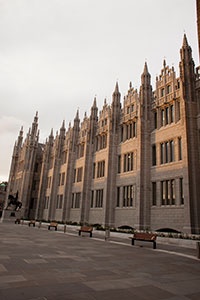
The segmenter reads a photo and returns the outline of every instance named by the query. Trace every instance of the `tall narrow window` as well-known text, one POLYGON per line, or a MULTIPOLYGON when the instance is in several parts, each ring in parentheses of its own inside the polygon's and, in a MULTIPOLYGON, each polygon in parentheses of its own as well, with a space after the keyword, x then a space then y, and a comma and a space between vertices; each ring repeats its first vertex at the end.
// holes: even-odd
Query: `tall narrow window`
POLYGON ((154 114, 154 129, 157 129, 157 111, 155 111, 154 114))
POLYGON ((74 169, 73 179, 73 183, 75 183, 76 179, 76 169, 74 169))
POLYGON ((154 145, 156 144, 152 145, 152 166, 155 166, 156 164, 156 145, 154 145))
POLYGON ((161 181, 161 204, 164 205, 165 205, 165 182, 163 181, 161 181))
POLYGON ((183 178, 181 178, 179 179, 179 183, 180 197, 180 202, 182 206, 184 203, 184 199, 183 184, 183 178))
POLYGON ((164 126, 165 124, 165 112, 163 108, 161 111, 161 126, 164 126))
POLYGON ((130 186, 124 186, 123 189, 123 207, 132 207, 133 205, 133 185, 128 185, 130 186))
POLYGON ((99 207, 99 208, 103 207, 103 189, 99 189, 101 190, 96 190, 96 200, 95 207, 99 207))
POLYGON ((166 107, 165 112, 165 124, 166 126, 169 122, 169 107, 166 107))
POLYGON ((133 137, 136 137, 137 135, 137 124, 135 120, 133 123, 133 137))
POLYGON ((170 108, 170 122, 173 123, 174 121, 174 105, 171 105, 170 108))
POLYGON ((165 147, 164 143, 161 143, 160 146, 160 160, 161 164, 164 164, 165 160, 165 154, 164 156, 165 152, 165 147))
POLYGON ((178 139, 178 160, 182 160, 182 139, 180 136, 178 139))
POLYGON ((83 167, 81 167, 77 169, 77 182, 81 182, 82 181, 83 167))
POLYGON ((72 209, 74 206, 74 204, 75 200, 74 202, 75 198, 75 194, 73 193, 72 193, 71 206, 72 209))
POLYGON ((80 208, 80 204, 81 194, 79 191, 77 194, 76 192, 75 204, 75 208, 80 208))
POLYGON ((117 187, 117 200, 116 207, 120 207, 120 187, 117 187))
POLYGON ((91 203, 90 207, 93 208, 94 204, 94 191, 92 189, 91 194, 91 203))
POLYGON ((156 182, 152 182, 152 205, 155 206, 157 205, 156 192, 156 182))
POLYGON ((177 121, 179 121, 181 116, 180 107, 180 103, 178 100, 177 102, 176 105, 177 103, 176 108, 176 117, 177 121))
POLYGON ((173 162, 174 160, 174 142, 172 139, 169 143, 170 149, 170 162, 173 162))
POLYGON ((121 137, 120 141, 123 142, 123 123, 121 126, 121 135, 120 133, 121 137))
POLYGON ((173 178, 170 182, 170 193, 171 201, 171 205, 175 205, 175 181, 173 178))
POLYGON ((118 173, 121 173, 121 155, 118 155, 118 173))

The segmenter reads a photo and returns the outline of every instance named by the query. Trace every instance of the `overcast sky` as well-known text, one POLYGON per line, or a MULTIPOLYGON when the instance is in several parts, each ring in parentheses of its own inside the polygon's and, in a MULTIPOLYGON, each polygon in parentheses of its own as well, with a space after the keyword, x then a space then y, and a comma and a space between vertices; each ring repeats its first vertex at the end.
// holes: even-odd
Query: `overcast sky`
POLYGON ((179 72, 178 65, 184 32, 192 48, 195 65, 199 64, 197 41, 196 14, 196 0, 65 0, 0 0, 0 101, 1 105, 0 114, 0 182, 8 179, 13 147, 21 126, 23 126, 25 136, 37 110, 39 117, 40 142, 44 142, 53 127, 55 134, 64 119, 68 128, 69 121, 73 121, 78 107, 81 121, 86 111, 89 116, 93 100, 96 95, 98 108, 102 108, 105 97, 110 104, 116 81, 118 81, 122 98, 126 94, 131 80, 134 88, 139 90, 141 74, 146 60, 151 74, 153 88, 155 83, 155 76, 160 74, 164 57, 170 68, 173 64, 178 76, 179 72))

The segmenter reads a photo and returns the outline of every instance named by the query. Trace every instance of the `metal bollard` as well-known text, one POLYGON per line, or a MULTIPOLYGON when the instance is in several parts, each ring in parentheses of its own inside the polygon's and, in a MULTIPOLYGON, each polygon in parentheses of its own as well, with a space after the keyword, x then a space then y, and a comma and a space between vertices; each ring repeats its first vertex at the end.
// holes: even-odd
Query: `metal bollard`
POLYGON ((64 233, 66 233, 66 229, 67 227, 65 223, 64 228, 64 233))
POLYGON ((105 239, 106 241, 109 240, 110 236, 110 229, 106 229, 105 232, 105 239))
POLYGON ((197 258, 200 259, 200 242, 198 242, 196 243, 197 247, 197 258))

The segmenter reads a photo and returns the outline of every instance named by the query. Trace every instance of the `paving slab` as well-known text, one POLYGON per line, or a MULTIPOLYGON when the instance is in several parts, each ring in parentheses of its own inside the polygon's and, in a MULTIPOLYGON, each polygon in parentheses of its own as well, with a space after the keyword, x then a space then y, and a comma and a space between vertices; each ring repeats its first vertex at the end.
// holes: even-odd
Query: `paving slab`
POLYGON ((60 231, 49 231, 46 226, 39 228, 15 224, 12 222, 0 223, 0 300, 85 300, 110 300, 114 299, 155 300, 163 299, 170 300, 195 300, 200 299, 200 260, 195 257, 195 250, 180 247, 175 245, 171 246, 159 244, 157 249, 152 249, 152 245, 148 243, 131 246, 129 240, 113 236, 106 242, 102 235, 94 232, 92 239, 88 235, 78 236, 78 232, 69 230, 65 233, 60 231))

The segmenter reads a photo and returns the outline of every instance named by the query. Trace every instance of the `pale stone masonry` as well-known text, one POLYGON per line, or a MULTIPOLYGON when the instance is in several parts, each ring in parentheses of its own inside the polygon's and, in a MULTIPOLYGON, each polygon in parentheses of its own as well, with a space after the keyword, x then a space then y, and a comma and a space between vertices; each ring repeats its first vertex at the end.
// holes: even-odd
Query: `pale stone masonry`
POLYGON ((117 82, 112 97, 112 101, 110 105, 105 101, 99 114, 95 98, 91 110, 90 116, 85 115, 81 123, 78 111, 72 124, 66 130, 64 122, 55 137, 52 130, 45 144, 39 144, 38 117, 37 113, 24 142, 22 128, 14 148, 9 179, 8 194, 15 194, 18 190, 19 198, 22 202, 22 216, 28 218, 95 224, 116 227, 127 225, 137 229, 146 230, 171 229, 183 232, 200 233, 200 97, 200 87, 199 68, 195 68, 192 56, 192 51, 185 34, 180 52, 180 59, 179 76, 176 75, 174 68, 170 68, 164 60, 160 75, 156 79, 156 88, 152 91, 151 78, 146 62, 141 78, 141 85, 139 91, 133 88, 131 82, 127 94, 122 101, 117 82))

